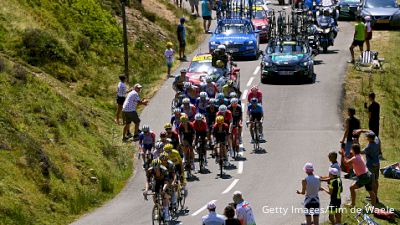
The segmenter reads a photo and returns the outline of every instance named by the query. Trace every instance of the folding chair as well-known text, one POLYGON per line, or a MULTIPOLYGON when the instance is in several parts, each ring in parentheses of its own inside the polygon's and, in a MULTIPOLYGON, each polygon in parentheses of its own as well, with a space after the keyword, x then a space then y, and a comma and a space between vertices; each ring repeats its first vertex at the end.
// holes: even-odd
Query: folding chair
POLYGON ((384 58, 378 58, 378 55, 379 53, 375 51, 363 51, 360 56, 358 60, 355 61, 354 66, 355 69, 361 71, 367 71, 372 72, 372 70, 383 70, 382 65, 383 60, 384 62, 384 58))

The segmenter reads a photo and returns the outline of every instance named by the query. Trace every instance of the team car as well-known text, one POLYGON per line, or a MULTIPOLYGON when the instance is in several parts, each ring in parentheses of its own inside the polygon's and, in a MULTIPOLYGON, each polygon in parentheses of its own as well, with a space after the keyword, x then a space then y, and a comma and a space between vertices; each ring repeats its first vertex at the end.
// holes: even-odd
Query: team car
POLYGON ((358 14, 364 18, 367 16, 370 16, 372 25, 375 26, 382 25, 380 26, 400 27, 400 8, 396 0, 362 0, 359 8, 358 6, 358 14))
POLYGON ((259 35, 260 41, 266 41, 268 40, 269 28, 270 27, 269 24, 268 11, 266 11, 263 7, 259 6, 256 6, 252 12, 253 16, 252 17, 252 22, 254 27, 258 30, 259 30, 259 35))
POLYGON ((252 57, 257 58, 259 54, 259 30, 256 30, 253 25, 249 19, 237 18, 239 19, 223 19, 219 21, 216 28, 209 41, 209 51, 212 52, 216 49, 218 45, 222 44, 226 46, 226 50, 231 53, 233 57, 239 56, 248 57, 252 57))
POLYGON ((213 81, 217 83, 220 88, 225 84, 227 80, 233 80, 238 88, 240 88, 239 80, 240 74, 240 69, 234 63, 227 65, 227 74, 222 74, 217 69, 212 66, 212 55, 207 53, 203 53, 195 56, 192 60, 187 70, 187 74, 186 75, 191 83, 197 86, 201 86, 201 83, 205 83, 207 77, 212 77, 213 81))
POLYGON ((360 0, 340 0, 337 4, 339 12, 339 19, 354 19, 356 15, 357 11, 357 9, 360 5, 360 0))
POLYGON ((285 41, 276 40, 270 41, 268 46, 263 57, 261 64, 261 82, 266 83, 272 79, 287 78, 297 78, 305 80, 312 83, 315 81, 314 66, 312 51, 306 42, 302 41, 285 41))

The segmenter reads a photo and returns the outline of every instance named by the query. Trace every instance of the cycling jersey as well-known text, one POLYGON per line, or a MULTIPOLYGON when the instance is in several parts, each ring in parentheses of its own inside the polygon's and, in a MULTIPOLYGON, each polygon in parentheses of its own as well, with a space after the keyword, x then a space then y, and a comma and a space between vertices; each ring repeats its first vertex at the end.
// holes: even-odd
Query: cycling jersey
POLYGON ((248 105, 248 111, 250 114, 250 115, 258 113, 261 114, 263 114, 263 110, 262 105, 258 103, 256 106, 254 106, 251 104, 248 105))
POLYGON ((167 138, 170 138, 171 140, 171 142, 170 142, 174 147, 176 150, 178 143, 179 145, 179 137, 177 132, 173 130, 174 131, 169 132, 171 133, 167 132, 167 138))
POLYGON ((197 121, 192 122, 192 126, 193 126, 196 133, 206 133, 208 131, 208 127, 206 121, 203 120, 199 122, 197 121))
MULTIPOLYGON (((179 134, 185 142, 186 141, 187 141, 186 145, 187 144, 191 145, 193 141, 193 138, 195 134, 195 131, 193 125, 191 123, 187 123, 187 127, 185 130, 184 124, 181 124, 179 127, 179 134)), ((184 144, 186 143, 181 143, 184 144)))
POLYGON ((198 90, 197 88, 191 91, 187 90, 185 90, 185 93, 184 91, 186 97, 190 99, 190 103, 192 104, 196 104, 196 102, 198 94, 198 90))
POLYGON ((162 164, 165 168, 166 166, 167 171, 168 169, 169 176, 169 180, 172 181, 174 177, 175 171, 175 167, 174 163, 170 160, 166 160, 168 161, 162 162, 162 164))
POLYGON ((232 114, 230 110, 228 110, 224 113, 219 112, 216 114, 217 116, 222 115, 224 118, 224 123, 229 124, 231 123, 233 118, 232 119, 232 114))
MULTIPOLYGON (((160 171, 159 176, 156 176, 156 173, 154 168, 152 167, 149 168, 146 172, 147 181, 150 182, 152 177, 157 181, 168 181, 168 170, 165 166, 161 165, 160 167, 160 171)), ((152 161, 154 162, 155 160, 159 160, 157 159, 156 159, 152 161)))
POLYGON ((231 104, 229 107, 228 105, 228 109, 232 114, 232 118, 233 118, 232 122, 234 125, 238 125, 240 120, 242 120, 242 107, 239 105, 234 108, 231 104))
POLYGON ((256 98, 261 105, 262 101, 262 92, 258 91, 256 93, 250 92, 247 97, 248 102, 252 102, 251 101, 252 98, 256 98))
POLYGON ((217 100, 216 105, 218 107, 222 105, 228 106, 229 104, 229 100, 226 98, 222 99, 224 100, 217 100))
POLYGON ((246 201, 240 202, 242 203, 237 204, 236 209, 237 218, 238 218, 242 225, 256 225, 254 215, 251 208, 249 203, 246 201))
POLYGON ((178 129, 180 124, 180 117, 181 115, 178 116, 178 117, 174 115, 171 117, 170 123, 176 128, 174 129, 178 129))
POLYGON ((204 114, 205 114, 209 99, 208 98, 204 99, 204 100, 199 97, 198 97, 196 101, 196 107, 199 113, 204 114))
POLYGON ((197 111, 196 107, 192 104, 190 104, 188 108, 186 108, 183 106, 181 107, 181 111, 187 115, 188 115, 189 120, 193 121, 191 120, 193 120, 195 115, 197 111))
POLYGON ((213 135, 216 139, 217 143, 221 143, 220 142, 224 143, 226 140, 226 136, 228 135, 229 131, 229 125, 225 123, 224 123, 220 125, 219 124, 215 124, 213 127, 213 135))
POLYGON ((211 84, 207 84, 204 91, 207 93, 208 97, 213 98, 214 98, 216 94, 218 91, 218 89, 216 85, 214 85, 216 84, 212 82, 211 84))
POLYGON ((167 155, 168 160, 172 161, 175 166, 180 165, 182 165, 182 159, 178 151, 174 149, 173 148, 170 152, 166 152, 165 150, 165 152, 167 155))
POLYGON ((140 133, 139 138, 139 143, 141 146, 142 147, 146 149, 150 149, 152 148, 155 141, 156 136, 154 132, 152 131, 151 131, 146 134, 143 132, 140 133))
POLYGON ((206 110, 206 120, 208 125, 211 126, 214 124, 216 116, 217 111, 218 113, 218 108, 215 106, 208 106, 206 110))
POLYGON ((229 96, 230 93, 233 92, 237 93, 237 89, 235 87, 231 86, 230 86, 227 84, 223 86, 222 89, 223 92, 225 96, 229 96))

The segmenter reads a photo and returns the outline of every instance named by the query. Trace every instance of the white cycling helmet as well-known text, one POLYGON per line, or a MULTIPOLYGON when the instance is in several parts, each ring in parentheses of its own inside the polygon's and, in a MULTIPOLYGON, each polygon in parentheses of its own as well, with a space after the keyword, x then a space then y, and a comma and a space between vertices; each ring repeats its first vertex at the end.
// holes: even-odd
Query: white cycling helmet
POLYGON ((184 82, 184 88, 187 89, 191 87, 191 83, 189 82, 184 82))
POLYGON ((201 121, 203 119, 203 115, 199 113, 198 112, 195 116, 195 120, 197 121, 201 121))
POLYGON ((182 104, 189 104, 190 103, 190 99, 189 98, 185 98, 182 100, 182 104))
POLYGON ((231 104, 238 104, 239 100, 236 98, 232 98, 230 101, 231 104))
POLYGON ((209 83, 213 81, 213 80, 212 76, 207 76, 206 78, 206 82, 209 83))
POLYGON ((217 48, 218 49, 225 51, 226 51, 226 46, 221 44, 222 45, 218 45, 217 48))
POLYGON ((164 145, 162 142, 158 142, 155 144, 155 148, 159 150, 159 149, 163 149, 164 145))
POLYGON ((144 132, 149 132, 150 128, 149 125, 143 125, 142 130, 144 132))
POLYGON ((231 92, 229 95, 230 98, 236 98, 237 97, 237 93, 235 92, 231 92))
POLYGON ((219 105, 219 112, 224 113, 227 111, 227 107, 225 105, 221 105, 220 107, 219 105))
POLYGON ((208 96, 206 92, 200 92, 199 96, 201 97, 199 98, 207 98, 208 96))
POLYGON ((180 108, 176 108, 172 111, 175 113, 181 112, 181 109, 180 108))
POLYGON ((214 98, 211 98, 209 101, 210 106, 211 105, 215 105, 217 102, 218 101, 214 98))

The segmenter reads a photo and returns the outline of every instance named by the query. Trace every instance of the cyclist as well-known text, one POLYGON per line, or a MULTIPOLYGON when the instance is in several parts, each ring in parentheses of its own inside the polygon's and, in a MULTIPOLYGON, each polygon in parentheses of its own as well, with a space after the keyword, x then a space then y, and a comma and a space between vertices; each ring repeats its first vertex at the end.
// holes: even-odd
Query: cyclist
POLYGON ((193 121, 195 115, 197 111, 196 107, 192 104, 190 103, 190 99, 188 98, 184 98, 182 102, 181 111, 181 112, 185 113, 188 117, 190 121, 193 121))
POLYGON ((216 122, 213 127, 213 136, 215 140, 214 142, 217 146, 220 143, 222 143, 220 147, 220 153, 216 152, 215 151, 215 155, 217 155, 216 160, 217 164, 219 160, 218 158, 221 154, 222 155, 224 162, 225 165, 227 165, 226 148, 226 142, 228 138, 229 130, 229 125, 225 123, 224 122, 224 117, 220 115, 216 117, 216 122))
POLYGON ((176 194, 174 190, 173 192, 172 185, 176 183, 177 179, 176 178, 176 171, 174 163, 170 160, 168 158, 168 154, 164 152, 163 152, 158 157, 164 167, 167 168, 169 177, 169 193, 171 196, 171 201, 173 206, 176 206, 176 194))
POLYGON ((180 118, 181 124, 179 127, 179 133, 180 143, 183 149, 184 153, 184 159, 188 165, 192 167, 193 170, 194 168, 194 162, 193 141, 195 137, 195 131, 193 126, 189 121, 188 117, 185 115, 180 118), (188 160, 189 158, 190 156, 190 160, 188 160))
POLYGON ((232 98, 237 98, 238 99, 238 103, 241 107, 241 100, 239 98, 237 93, 235 92, 231 92, 229 95, 229 100, 234 99, 232 98))
POLYGON ((151 153, 153 147, 154 147, 156 139, 156 136, 154 132, 152 131, 150 131, 150 127, 147 125, 143 125, 142 130, 142 131, 139 135, 139 144, 141 152, 141 156, 143 160, 143 168, 145 169, 149 167, 149 165, 147 165, 151 162, 152 158, 148 159, 145 157, 149 154, 146 153, 151 153))
MULTIPOLYGON (((198 113, 195 117, 195 121, 193 122, 192 123, 193 126, 196 134, 195 137, 195 147, 200 139, 201 140, 203 144, 203 155, 206 159, 206 153, 205 148, 206 138, 208 135, 208 128, 207 123, 204 118, 202 114, 198 113)), ((209 136, 208 138, 210 139, 209 136)), ((206 164, 206 161, 205 162, 206 164)))
POLYGON ((153 159, 155 159, 159 157, 163 152, 164 143, 163 143, 159 141, 155 143, 155 147, 152 153, 153 157, 153 159))
MULTIPOLYGON (((218 111, 218 107, 216 105, 216 99, 211 98, 209 102, 209 106, 207 107, 205 117, 206 115, 206 121, 209 129, 209 133, 208 136, 210 137, 212 128, 215 122, 216 115, 218 111)), ((212 142, 211 137, 209 140, 209 144, 212 149, 212 142)))
POLYGON ((175 129, 178 129, 180 124, 180 118, 182 115, 181 108, 175 108, 173 111, 173 115, 172 115, 170 120, 170 124, 174 125, 175 129))
POLYGON ((163 132, 160 132, 160 139, 158 141, 164 144, 164 145, 168 143, 170 143, 170 142, 167 138, 167 133, 165 131, 161 131, 163 132))
POLYGON ((156 159, 152 161, 151 166, 150 168, 146 170, 146 178, 145 189, 143 193, 145 199, 147 200, 147 194, 149 190, 150 184, 154 179, 154 184, 152 192, 153 191, 155 195, 153 197, 154 204, 156 204, 157 198, 157 194, 160 194, 163 200, 162 204, 163 208, 163 212, 165 220, 170 220, 169 209, 168 211, 169 201, 169 195, 166 193, 169 186, 169 178, 168 169, 164 166, 162 164, 160 160, 156 159))
POLYGON ((197 97, 199 93, 198 90, 198 88, 190 83, 191 82, 185 82, 184 85, 184 92, 187 98, 189 98, 191 104, 195 104, 196 102, 197 97))
POLYGON ((207 76, 206 79, 206 83, 205 90, 210 98, 214 98, 217 93, 218 93, 218 89, 216 85, 213 81, 213 77, 211 76, 207 76))
MULTIPOLYGON (((249 105, 248 104, 247 112, 247 116, 250 120, 250 122, 259 122, 259 127, 260 141, 264 141, 263 136, 262 130, 263 131, 262 125, 263 117, 263 110, 262 105, 258 103, 258 99, 256 98, 252 98, 249 105)), ((254 143, 254 139, 255 139, 253 130, 254 124, 252 123, 250 125, 250 131, 252 140, 251 143, 254 143)))
POLYGON ((259 104, 262 104, 262 92, 259 90, 257 85, 254 85, 251 89, 251 90, 248 95, 247 98, 248 102, 252 102, 250 101, 254 98, 256 98, 259 104))
POLYGON ((232 98, 230 102, 232 103, 226 108, 232 113, 232 129, 235 127, 239 128, 238 129, 239 142, 241 145, 242 141, 241 133, 242 131, 242 115, 243 113, 242 108, 239 103, 239 100, 236 98, 232 98))
MULTIPOLYGON (((220 105, 222 106, 219 106, 219 109, 216 115, 219 116, 223 116, 224 118, 224 123, 228 124, 229 128, 229 133, 231 133, 232 129, 232 120, 233 122, 232 112, 226 108, 228 107, 224 105, 220 105)), ((232 141, 229 137, 228 142, 229 149, 231 152, 232 148, 232 141)))
POLYGON ((185 179, 183 165, 183 161, 178 151, 172 148, 174 147, 170 144, 168 144, 164 146, 164 152, 167 156, 168 160, 171 160, 173 163, 175 167, 176 176, 177 174, 180 178, 180 181, 182 186, 185 186, 185 179))
POLYGON ((177 149, 179 142, 179 137, 178 133, 174 130, 172 128, 172 124, 170 123, 166 123, 164 126, 164 128, 166 132, 167 138, 168 138, 172 141, 169 142, 173 145, 174 149, 177 149))
POLYGON ((229 103, 228 99, 226 99, 223 93, 218 93, 216 96, 217 101, 216 104, 218 107, 222 105, 226 105, 225 106, 229 105, 229 103))
POLYGON ((198 111, 198 113, 205 114, 206 110, 206 109, 208 105, 209 100, 206 92, 200 92, 200 94, 196 101, 196 107, 198 111))
POLYGON ((240 91, 234 86, 234 81, 232 80, 228 80, 226 84, 222 87, 222 90, 225 96, 231 96, 229 95, 233 92, 234 93, 238 93, 238 95, 240 91))
POLYGON ((180 72, 180 75, 175 77, 175 79, 172 85, 173 89, 177 92, 181 92, 184 91, 184 83, 189 81, 189 79, 186 75, 187 71, 186 69, 182 69, 180 72))

